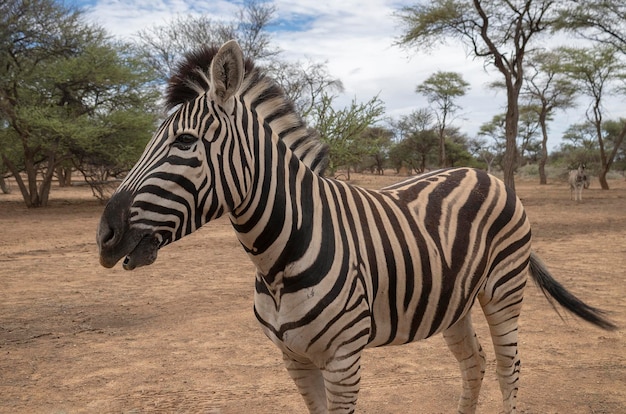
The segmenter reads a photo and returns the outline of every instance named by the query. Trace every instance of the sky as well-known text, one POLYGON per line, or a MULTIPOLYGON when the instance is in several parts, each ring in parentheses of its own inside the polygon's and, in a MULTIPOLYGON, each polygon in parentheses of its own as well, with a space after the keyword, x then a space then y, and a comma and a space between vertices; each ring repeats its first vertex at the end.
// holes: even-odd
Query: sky
MULTIPOLYGON (((400 22, 394 15, 402 6, 414 4, 417 0, 274 0, 277 21, 270 28, 272 41, 282 52, 282 58, 291 61, 306 61, 325 62, 332 77, 342 80, 344 91, 336 102, 339 107, 348 105, 353 99, 364 103, 377 95, 385 103, 386 116, 396 119, 428 105, 426 98, 414 92, 416 87, 437 71, 459 72, 470 85, 470 91, 456 102, 462 107, 453 124, 471 137, 475 136, 481 125, 492 120, 493 116, 505 112, 506 96, 504 91, 497 92, 487 87, 490 82, 503 79, 494 67, 486 67, 483 60, 470 58, 461 44, 437 45, 430 54, 394 45, 403 32, 400 22)), ((213 0, 192 1, 182 0, 66 0, 65 4, 73 4, 83 8, 88 19, 99 24, 114 36, 131 39, 139 30, 165 24, 177 15, 206 14, 215 19, 232 20, 240 7, 239 1, 213 0)), ((577 108, 556 114, 555 119, 550 125, 549 148, 557 148, 561 135, 570 124, 583 122, 587 104, 582 102, 577 108)), ((609 117, 626 116, 626 102, 617 99, 609 112, 609 117)))

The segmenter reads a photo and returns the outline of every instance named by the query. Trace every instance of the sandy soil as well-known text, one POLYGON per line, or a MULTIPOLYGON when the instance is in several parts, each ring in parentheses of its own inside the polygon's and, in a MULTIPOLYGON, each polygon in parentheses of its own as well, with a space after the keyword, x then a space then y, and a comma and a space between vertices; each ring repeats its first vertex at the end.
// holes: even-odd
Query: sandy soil
MULTIPOLYGON (((102 208, 85 187, 54 189, 49 209, 27 210, 23 205, 14 186, 15 194, 0 196, 0 413, 304 413, 306 408, 283 367, 279 351, 264 337, 253 315, 253 270, 226 219, 213 222, 194 234, 162 250, 155 265, 127 273, 119 267, 109 270, 99 267, 94 233, 102 208)), ((626 349, 624 331, 604 332, 565 314, 561 320, 535 286, 528 286, 521 323, 520 344, 522 376, 518 407, 521 413, 626 413, 626 349)), ((607 310, 614 321, 626 328, 626 181, 612 181, 610 191, 601 191, 596 181, 584 195, 583 203, 570 202, 567 186, 562 182, 540 187, 531 181, 516 184, 534 227, 535 248, 562 283, 589 303, 607 310)), ((455 410, 460 384, 458 367, 439 336, 415 344, 369 350, 364 353, 362 387, 357 410, 361 413, 449 413, 455 410)), ((474 317, 489 362, 478 412, 497 413, 500 409, 500 395, 495 374, 493 353, 482 314, 474 317)), ((399 179, 395 177, 356 176, 354 182, 373 188, 399 179)))

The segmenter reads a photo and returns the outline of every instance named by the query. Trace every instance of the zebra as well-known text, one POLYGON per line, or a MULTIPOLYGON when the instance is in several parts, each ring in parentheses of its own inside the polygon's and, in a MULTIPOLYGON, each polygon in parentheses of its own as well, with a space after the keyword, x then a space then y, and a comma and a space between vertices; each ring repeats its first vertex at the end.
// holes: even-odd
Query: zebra
POLYGON ((582 194, 583 188, 588 189, 590 184, 590 181, 585 171, 585 166, 582 162, 576 170, 570 170, 569 175, 568 181, 570 186, 570 199, 577 201, 582 201, 582 194))
POLYGON ((165 98, 171 114, 157 130, 142 155, 104 208, 97 230, 100 263, 109 269, 122 259, 126 271, 155 262, 159 249, 185 236, 212 220, 227 214, 241 245, 256 267, 254 312, 266 336, 280 349, 286 367, 311 413, 354 413, 360 385, 361 354, 365 348, 408 343, 441 333, 459 363, 463 386, 457 409, 461 413, 474 413, 486 364, 484 353, 472 325, 470 309, 477 299, 489 324, 505 413, 515 413, 520 363, 517 348, 518 320, 528 273, 546 295, 586 321, 608 330, 617 328, 601 311, 580 301, 555 280, 531 248, 531 229, 520 199, 498 179, 477 169, 453 168, 426 173, 376 191, 324 177, 328 150, 316 133, 308 129, 280 88, 244 55, 236 42, 231 40, 217 49, 204 47, 186 55, 169 82, 165 98))

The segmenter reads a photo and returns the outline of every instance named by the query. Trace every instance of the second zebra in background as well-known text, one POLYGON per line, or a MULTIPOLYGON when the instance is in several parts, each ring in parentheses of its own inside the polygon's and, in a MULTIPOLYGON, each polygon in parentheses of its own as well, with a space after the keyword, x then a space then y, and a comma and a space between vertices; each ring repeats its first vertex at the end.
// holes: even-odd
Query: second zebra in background
POLYGON ((589 188, 590 181, 585 171, 585 166, 582 162, 576 170, 571 170, 569 173, 569 177, 568 179, 570 187, 570 194, 571 200, 582 201, 582 194, 583 188, 585 189, 589 188))

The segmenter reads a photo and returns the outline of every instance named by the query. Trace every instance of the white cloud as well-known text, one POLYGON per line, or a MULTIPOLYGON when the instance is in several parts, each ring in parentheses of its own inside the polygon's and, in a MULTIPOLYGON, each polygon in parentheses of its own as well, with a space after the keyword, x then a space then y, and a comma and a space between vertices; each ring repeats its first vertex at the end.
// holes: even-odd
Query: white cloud
MULTIPOLYGON (((216 19, 228 19, 233 17, 238 9, 237 6, 225 0, 220 0, 196 2, 191 2, 183 0, 96 0, 94 6, 86 6, 88 18, 101 25, 114 35, 124 38, 130 38, 139 30, 166 23, 177 15, 194 14, 207 14, 216 19)), ((84 3, 80 0, 74 0, 74 3, 79 4, 84 3)))
MULTIPOLYGON (((495 114, 503 112, 506 98, 503 92, 497 93, 487 88, 486 84, 502 77, 495 69, 484 70, 483 61, 467 58, 464 49, 459 45, 440 46, 430 54, 412 53, 393 45, 402 32, 399 22, 393 15, 402 4, 413 4, 413 0, 394 1, 384 0, 275 0, 278 22, 273 33, 273 41, 283 52, 283 57, 290 60, 312 60, 326 62, 332 75, 342 80, 346 91, 338 103, 347 104, 354 98, 365 102, 378 93, 385 103, 388 116, 397 117, 426 106, 426 100, 414 92, 416 85, 438 70, 459 72, 472 85, 469 93, 459 101, 463 108, 463 115, 455 123, 470 135, 474 135, 481 124, 490 121, 495 114)), ((190 2, 183 0, 95 0, 95 5, 90 8, 89 16, 115 35, 128 38, 141 29, 167 22, 177 14, 205 13, 216 19, 233 19, 239 6, 230 1, 218 0, 190 2)), ((570 123, 579 122, 584 114, 584 106, 558 115, 552 126, 551 146, 557 146, 561 134, 570 123)), ((621 105, 614 116, 624 116, 623 101, 621 105)))
POLYGON ((504 94, 496 95, 484 86, 490 79, 484 70, 482 61, 473 61, 467 57, 462 47, 442 46, 430 54, 412 54, 406 50, 394 45, 401 33, 399 22, 393 15, 398 4, 383 0, 330 2, 276 1, 280 18, 305 13, 316 18, 308 22, 305 30, 296 32, 278 32, 275 36, 276 42, 288 58, 296 60, 304 57, 327 62, 331 73, 342 80, 346 92, 339 102, 346 105, 355 97, 359 100, 366 100, 377 94, 385 102, 388 116, 397 117, 428 105, 425 98, 415 93, 416 86, 437 70, 460 72, 472 86, 471 92, 459 102, 464 106, 463 115, 456 123, 470 134, 475 134, 481 124, 488 121, 501 110, 505 98, 504 94))

